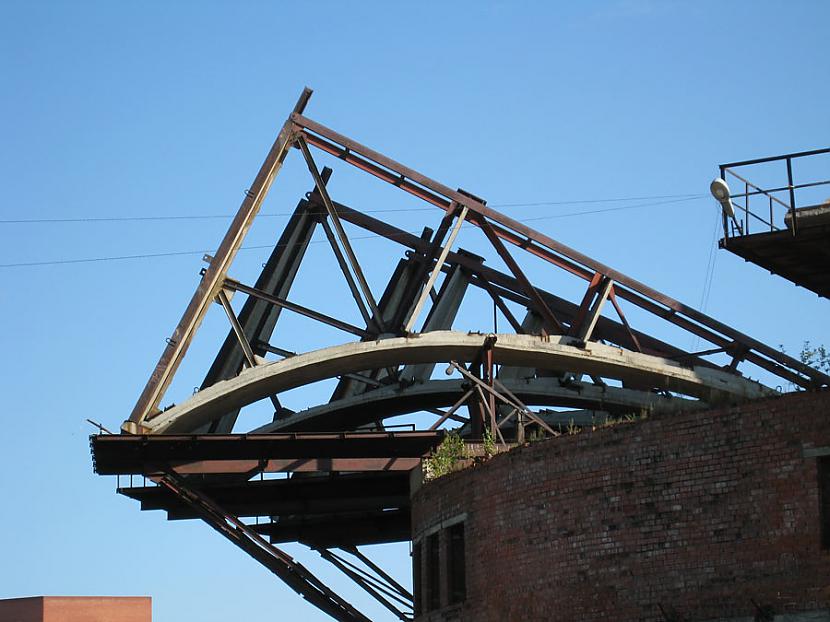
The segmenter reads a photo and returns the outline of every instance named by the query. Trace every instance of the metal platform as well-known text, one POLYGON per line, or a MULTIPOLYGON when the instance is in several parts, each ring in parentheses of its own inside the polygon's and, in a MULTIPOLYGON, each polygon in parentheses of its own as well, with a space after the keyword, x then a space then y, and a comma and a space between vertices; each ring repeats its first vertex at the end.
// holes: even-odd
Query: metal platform
POLYGON ((735 217, 731 219, 724 212, 723 221, 724 236, 718 246, 825 298, 830 298, 830 201, 816 204, 809 203, 822 188, 830 184, 830 148, 719 165, 721 179, 742 187, 743 191, 730 192, 729 198, 735 205, 735 217), (825 173, 801 183, 795 182, 796 166, 809 164, 825 173), (763 186, 749 179, 754 173, 773 183, 763 186), (783 180, 774 184, 776 171, 783 180), (799 196, 809 192, 811 196, 805 201, 799 196))

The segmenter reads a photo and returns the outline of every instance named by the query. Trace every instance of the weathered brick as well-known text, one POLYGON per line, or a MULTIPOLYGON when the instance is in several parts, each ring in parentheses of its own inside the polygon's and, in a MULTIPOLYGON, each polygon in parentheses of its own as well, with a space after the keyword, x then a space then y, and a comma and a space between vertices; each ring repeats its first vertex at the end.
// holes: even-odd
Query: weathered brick
POLYGON ((794 394, 710 411, 663 416, 534 443, 423 486, 413 497, 414 537, 440 522, 466 513, 466 558, 467 598, 463 606, 422 615, 418 620, 664 620, 661 608, 691 621, 755 615, 754 603, 771 606, 780 613, 830 608, 830 551, 822 550, 816 458, 804 457, 803 449, 830 446, 830 392, 794 394))

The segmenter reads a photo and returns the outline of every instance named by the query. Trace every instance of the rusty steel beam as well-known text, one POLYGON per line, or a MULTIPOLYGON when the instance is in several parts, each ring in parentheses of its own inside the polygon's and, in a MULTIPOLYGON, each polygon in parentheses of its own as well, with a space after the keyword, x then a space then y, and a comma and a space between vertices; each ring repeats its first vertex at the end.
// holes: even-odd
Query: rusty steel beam
MULTIPOLYGON (((450 252, 447 258, 448 263, 461 265, 473 275, 472 284, 485 289, 489 285, 502 296, 526 306, 532 306, 532 302, 523 291, 516 279, 484 265, 479 261, 474 261, 463 252, 456 253, 450 252)), ((664 356, 687 354, 689 353, 644 333, 632 330, 627 324, 620 324, 608 318, 600 317, 598 323, 597 337, 606 339, 620 345, 628 345, 632 350, 664 356), (643 347, 638 347, 637 343, 642 343, 643 347)), ((341 218, 370 232, 410 248, 418 252, 424 252, 429 243, 415 235, 339 203, 337 208, 341 218)), ((566 322, 575 317, 578 306, 571 302, 546 291, 536 288, 551 309, 566 322)), ((694 364, 713 367, 707 360, 697 358, 694 364)), ((612 288, 612 302, 615 301, 612 288)))
MULTIPOLYGON (((413 277, 407 284, 402 297, 403 301, 414 300, 417 295, 434 263, 436 257, 441 249, 454 217, 454 213, 448 209, 445 213, 438 227, 435 231, 426 250, 417 252, 411 260, 419 262, 413 277)), ((401 305, 395 314, 392 325, 396 329, 401 328, 407 319, 407 314, 411 309, 406 305, 401 305)))
MULTIPOLYGON (((409 474, 405 472, 375 472, 371 473, 354 473, 309 477, 228 482, 222 479, 190 480, 198 489, 235 516, 271 516, 376 511, 391 508, 409 508, 409 474)), ((120 487, 119 493, 141 502, 141 510, 164 510, 172 520, 197 518, 192 508, 164 488, 158 486, 120 487)))
MULTIPOLYGON (((205 272, 190 302, 172 335, 136 404, 129 418, 123 425, 123 432, 136 433, 141 431, 142 423, 159 412, 158 405, 189 346, 193 336, 201 323, 207 310, 221 288, 224 279, 274 179, 281 167, 295 136, 295 125, 289 120, 284 124, 221 243, 214 258, 205 272)), ((312 93, 307 87, 297 101, 293 114, 300 114, 304 109, 312 93)))
MULTIPOLYGON (((287 297, 318 221, 309 209, 307 201, 301 199, 253 286, 257 289, 282 300, 287 297)), ((238 318, 255 354, 263 356, 269 351, 267 345, 280 317, 283 307, 262 300, 249 295, 243 305, 238 318)), ((203 379, 200 390, 219 382, 233 377, 243 369, 244 357, 235 332, 230 331, 203 379)), ((238 411, 232 411, 210 425, 195 432, 228 433, 232 431, 238 416, 238 411)))
POLYGON ((231 460, 308 459, 337 458, 420 458, 441 442, 444 432, 419 431, 411 432, 287 433, 264 434, 142 435, 93 435, 90 441, 96 473, 106 475, 144 473, 146 468, 162 464, 204 461, 231 460))
POLYGON ((408 333, 412 331, 424 306, 441 271, 441 268, 446 260, 455 239, 457 237, 468 211, 466 207, 462 207, 445 246, 436 260, 436 265, 429 276, 420 297, 416 303, 415 306, 404 327, 403 332, 408 333))
MULTIPOLYGON (((181 475, 245 475, 252 476, 264 473, 302 473, 323 472, 327 473, 344 472, 409 472, 420 464, 420 458, 402 458, 376 457, 374 458, 301 458, 214 460, 180 461, 175 460, 168 463, 170 470, 181 475)), ((158 472, 159 467, 151 463, 147 463, 148 473, 158 472)))
POLYGON ((562 324, 547 305, 542 297, 523 272, 513 257, 499 239, 494 230, 485 220, 470 219, 474 224, 478 224, 498 254, 506 264, 517 281, 521 284, 523 292, 532 300, 537 311, 544 319, 549 327, 560 333, 565 332, 562 324))
POLYGON ((266 540, 249 526, 214 502, 206 495, 190 487, 182 478, 169 474, 157 479, 157 484, 165 488, 192 508, 204 522, 247 553, 267 568, 296 592, 315 606, 340 622, 371 622, 371 620, 361 613, 293 558, 266 540))
POLYGON ((341 571, 397 617, 404 622, 410 622, 414 608, 414 602, 411 596, 407 599, 401 597, 375 579, 367 576, 365 572, 359 572, 360 569, 325 548, 319 548, 318 551, 322 558, 326 560, 341 571), (407 609, 399 609, 402 605, 407 609))
POLYGON ((408 541, 411 533, 410 509, 355 513, 339 513, 323 515, 281 516, 275 521, 257 524, 250 526, 258 533, 267 537, 273 543, 298 542, 315 547, 345 547, 408 541))
POLYGON ((226 278, 224 283, 226 288, 232 290, 241 292, 253 297, 269 303, 278 307, 286 309, 349 333, 362 337, 370 337, 374 335, 366 330, 327 315, 270 294, 254 287, 249 286, 232 279, 226 278))
POLYGON ((479 222, 491 221, 502 226, 493 228, 497 236, 590 281, 594 273, 600 273, 616 282, 618 295, 653 313, 653 307, 663 305, 667 312, 656 314, 707 340, 709 335, 719 334, 750 348, 759 354, 750 353, 746 359, 803 387, 830 385, 830 376, 812 368, 680 302, 517 221, 488 207, 482 202, 425 176, 366 146, 298 113, 293 113, 290 118, 310 143, 445 210, 452 200, 469 207, 472 213, 482 217, 479 222), (798 372, 780 374, 781 368, 798 372), (679 322, 678 315, 686 316, 687 322, 679 322))
POLYGON ((315 163, 312 155, 302 135, 298 135, 297 142, 302 152, 308 168, 316 184, 316 190, 325 206, 344 251, 354 275, 358 282, 363 295, 371 311, 374 322, 379 332, 383 332, 384 328, 382 316, 370 288, 336 211, 323 179, 315 163))

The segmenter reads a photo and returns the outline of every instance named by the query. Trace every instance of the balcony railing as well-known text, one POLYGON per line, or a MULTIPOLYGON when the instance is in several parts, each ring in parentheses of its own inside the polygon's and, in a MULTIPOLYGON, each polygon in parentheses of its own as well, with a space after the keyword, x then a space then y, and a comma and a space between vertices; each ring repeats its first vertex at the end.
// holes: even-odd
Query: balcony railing
POLYGON ((732 219, 724 210, 723 217, 724 238, 740 237, 756 233, 789 230, 793 235, 797 235, 800 220, 810 217, 814 210, 820 210, 822 206, 821 198, 816 199, 819 186, 830 185, 830 148, 814 150, 724 164, 719 165, 721 179, 729 185, 742 188, 743 192, 730 191, 729 198, 736 214, 732 219), (796 176, 794 169, 799 166, 798 177, 807 181, 795 183, 796 176), (735 169, 743 169, 740 175, 735 169), (748 177, 754 177, 756 184, 748 177), (763 186, 759 178, 764 178, 763 186))

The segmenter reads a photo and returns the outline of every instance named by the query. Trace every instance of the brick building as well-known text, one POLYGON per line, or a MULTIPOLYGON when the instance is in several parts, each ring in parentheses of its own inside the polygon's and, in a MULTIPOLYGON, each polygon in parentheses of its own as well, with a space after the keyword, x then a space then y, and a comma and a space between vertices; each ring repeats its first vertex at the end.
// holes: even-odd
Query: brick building
POLYGON ((830 392, 790 394, 715 410, 649 418, 550 439, 519 448, 422 486, 413 496, 413 554, 417 620, 802 620, 830 620, 830 392))
POLYGON ((150 597, 68 597, 39 596, 33 597, 0 600, 0 622, 152 622, 152 602, 150 597))

